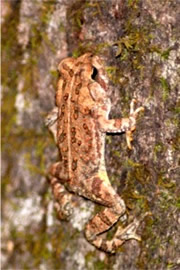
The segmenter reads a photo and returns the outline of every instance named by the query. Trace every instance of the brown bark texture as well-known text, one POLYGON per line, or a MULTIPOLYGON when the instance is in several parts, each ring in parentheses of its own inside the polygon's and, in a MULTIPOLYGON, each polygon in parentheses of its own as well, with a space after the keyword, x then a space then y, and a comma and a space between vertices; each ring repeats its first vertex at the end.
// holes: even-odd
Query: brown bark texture
POLYGON ((178 0, 126 0, 15 0, 1 0, 2 54, 2 211, 2 250, 1 263, 4 270, 10 269, 93 270, 107 269, 118 270, 135 270, 144 269, 151 270, 180 269, 180 183, 179 178, 180 172, 179 161, 180 129, 179 125, 180 113, 179 93, 180 75, 180 4, 178 0), (47 179, 47 171, 50 165, 58 159, 58 152, 54 142, 44 123, 45 116, 54 106, 56 85, 58 77, 57 66, 61 59, 70 56, 77 57, 88 51, 103 57, 109 80, 109 95, 112 102, 111 119, 128 116, 130 102, 134 97, 145 109, 138 119, 137 128, 134 134, 133 149, 128 151, 124 135, 106 135, 106 164, 108 175, 113 186, 126 203, 128 222, 150 210, 152 215, 144 219, 138 231, 142 238, 142 242, 131 240, 122 245, 115 255, 107 254, 96 249, 87 242, 84 236, 84 225, 101 207, 80 197, 75 198, 74 212, 70 221, 59 221, 53 208, 53 198, 47 179))

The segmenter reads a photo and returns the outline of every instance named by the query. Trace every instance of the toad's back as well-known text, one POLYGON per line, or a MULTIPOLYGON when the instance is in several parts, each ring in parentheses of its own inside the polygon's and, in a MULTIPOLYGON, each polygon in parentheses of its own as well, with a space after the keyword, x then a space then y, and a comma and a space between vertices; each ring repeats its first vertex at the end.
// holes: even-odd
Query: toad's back
POLYGON ((87 56, 83 59, 79 58, 76 60, 72 58, 66 59, 60 63, 59 68, 61 77, 58 83, 58 87, 56 97, 56 102, 59 109, 58 116, 57 141, 60 152, 60 161, 62 164, 60 177, 65 178, 80 177, 82 180, 91 177, 94 173, 98 171, 99 167, 103 162, 104 150, 104 144, 105 136, 99 129, 96 119, 93 114, 93 109, 97 104, 92 97, 88 88, 94 84, 98 84, 92 78, 93 67, 89 58, 87 56))

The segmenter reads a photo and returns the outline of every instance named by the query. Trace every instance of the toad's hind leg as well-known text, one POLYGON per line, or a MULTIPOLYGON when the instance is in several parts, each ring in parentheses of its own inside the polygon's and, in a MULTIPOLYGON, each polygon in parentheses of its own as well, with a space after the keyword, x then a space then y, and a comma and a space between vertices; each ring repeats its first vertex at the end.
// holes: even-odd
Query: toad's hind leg
POLYGON ((64 174, 64 179, 63 181, 60 176, 62 176, 63 175, 63 171, 60 169, 63 168, 61 163, 60 162, 56 162, 58 163, 53 164, 51 168, 50 167, 49 177, 49 181, 51 185, 53 194, 56 201, 54 204, 54 206, 58 214, 59 219, 68 219, 69 217, 72 213, 73 206, 72 203, 72 194, 68 192, 64 185, 67 180, 64 174))
POLYGON ((53 193, 56 201, 54 204, 54 206, 57 212, 58 216, 58 218, 62 220, 66 219, 70 218, 69 217, 72 213, 72 194, 66 191, 65 187, 61 184, 57 178, 54 177, 50 179, 50 183, 51 183, 53 193))
POLYGON ((100 212, 95 215, 86 226, 85 233, 87 240, 95 246, 107 252, 114 253, 117 248, 121 245, 127 240, 132 239, 140 240, 140 237, 135 233, 139 223, 138 221, 134 221, 134 222, 130 224, 125 228, 118 227, 117 231, 112 239, 113 240, 107 240, 102 237, 101 233, 105 232, 111 228, 125 212, 125 206, 124 201, 120 198, 106 178, 107 177, 104 173, 104 177, 102 179, 102 172, 100 174, 86 181, 86 186, 87 190, 85 198, 86 197, 103 205, 107 207, 100 212))

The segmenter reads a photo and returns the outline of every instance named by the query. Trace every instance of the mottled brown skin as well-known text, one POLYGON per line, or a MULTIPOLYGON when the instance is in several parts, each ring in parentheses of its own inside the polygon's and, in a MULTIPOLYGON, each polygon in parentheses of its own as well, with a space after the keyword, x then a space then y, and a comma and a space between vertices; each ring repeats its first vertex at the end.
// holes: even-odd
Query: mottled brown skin
POLYGON ((108 119, 111 106, 110 100, 107 94, 107 81, 102 63, 99 57, 94 56, 89 52, 76 59, 71 58, 63 59, 59 65, 60 78, 58 84, 56 96, 56 104, 57 108, 47 121, 50 129, 53 133, 59 150, 59 161, 53 165, 50 170, 50 181, 56 201, 56 208, 61 219, 68 217, 71 213, 72 209, 71 200, 72 192, 103 205, 105 208, 93 217, 86 226, 85 231, 85 235, 88 241, 97 247, 107 252, 115 252, 118 247, 127 240, 132 239, 140 240, 140 238, 135 232, 140 222, 136 220, 125 228, 119 227, 112 240, 104 240, 101 234, 111 228, 125 212, 125 203, 119 196, 112 187, 106 172, 104 157, 105 137, 106 132, 126 132, 127 141, 129 148, 131 148, 132 132, 134 131, 136 119, 138 112, 142 110, 142 106, 134 111, 134 99, 131 103, 130 110, 130 117, 121 119, 108 119))

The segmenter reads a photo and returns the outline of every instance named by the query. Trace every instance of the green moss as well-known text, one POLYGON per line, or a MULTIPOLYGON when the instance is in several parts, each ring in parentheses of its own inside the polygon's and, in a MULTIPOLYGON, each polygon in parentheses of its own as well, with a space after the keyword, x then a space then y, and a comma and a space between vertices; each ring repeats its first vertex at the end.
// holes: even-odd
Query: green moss
POLYGON ((168 60, 171 49, 172 48, 169 48, 161 52, 161 55, 162 59, 167 60, 168 60))
POLYGON ((158 185, 162 187, 170 189, 168 188, 174 188, 175 186, 175 182, 173 180, 169 179, 164 176, 165 172, 160 172, 158 176, 158 185))
POLYGON ((132 67, 133 69, 138 70, 142 73, 144 68, 143 60, 146 55, 150 53, 151 49, 151 41, 153 37, 151 33, 152 29, 152 26, 150 22, 147 23, 142 26, 136 25, 135 22, 139 13, 139 10, 140 0, 134 1, 129 0, 127 3, 127 12, 126 21, 124 25, 124 35, 118 40, 113 43, 118 46, 116 56, 119 57, 120 61, 122 62, 126 62, 126 66, 132 67))
POLYGON ((13 92, 15 93, 11 93, 9 90, 8 92, 4 94, 3 100, 2 115, 2 150, 6 147, 5 143, 9 140, 11 135, 11 131, 14 129, 16 120, 16 111, 14 106, 15 100, 16 91, 13 92))
POLYGON ((107 269, 107 265, 102 261, 98 260, 94 263, 94 270, 103 270, 107 269))
POLYGON ((42 39, 45 44, 46 44, 49 49, 51 49, 51 51, 55 54, 57 50, 57 49, 52 41, 51 41, 46 33, 42 33, 42 39))
MULTIPOLYGON (((21 49, 18 45, 17 38, 17 29, 19 14, 19 4, 16 4, 13 11, 7 18, 2 28, 2 86, 3 90, 2 99, 2 107, 1 112, 2 120, 1 124, 2 138, 2 155, 4 155, 5 161, 11 161, 12 155, 12 150, 14 152, 18 144, 19 138, 17 138, 17 141, 15 140, 16 136, 16 115, 15 102, 17 91, 17 79, 19 75, 19 70, 21 55, 22 54, 21 49)), ((3 177, 2 181, 3 197, 7 196, 6 190, 9 186, 11 179, 10 175, 11 173, 11 162, 9 162, 7 167, 6 173, 3 177)))
POLYGON ((60 23, 59 27, 59 31, 64 33, 65 31, 65 27, 63 23, 60 23))
POLYGON ((29 92, 29 94, 35 98, 37 98, 38 93, 37 84, 39 73, 38 65, 38 61, 39 57, 42 53, 42 46, 46 46, 51 49, 52 52, 55 53, 56 49, 54 44, 50 41, 47 34, 39 30, 40 26, 37 24, 35 24, 31 26, 31 36, 29 41, 29 45, 27 51, 29 55, 29 56, 24 65, 22 65, 21 70, 22 77, 24 78, 24 82, 23 91, 29 92))
POLYGON ((72 30, 74 32, 79 32, 81 30, 84 20, 84 11, 86 7, 87 9, 87 5, 86 1, 82 0, 78 0, 70 6, 70 7, 67 11, 67 19, 72 26, 73 27, 72 30))
POLYGON ((95 252, 88 252, 85 257, 86 261, 86 269, 89 270, 105 270, 109 269, 108 265, 103 261, 99 260, 97 260, 95 252))
POLYGON ((176 202, 176 204, 175 204, 178 209, 180 209, 180 197, 179 197, 176 202))
POLYGON ((39 163, 41 164, 40 167, 38 165, 34 165, 31 161, 31 157, 30 153, 26 153, 25 158, 25 166, 31 173, 36 175, 38 174, 46 176, 46 169, 44 164, 44 162, 42 167, 42 161, 39 163))
POLYGON ((179 115, 180 113, 180 104, 176 106, 173 108, 174 113, 179 115))
POLYGON ((151 177, 151 175, 146 166, 142 164, 138 163, 135 162, 130 159, 128 159, 123 163, 123 167, 126 168, 127 172, 126 177, 126 185, 123 191, 122 197, 124 199, 128 209, 132 209, 137 208, 135 209, 139 212, 144 213, 149 211, 149 204, 147 198, 145 194, 146 190, 146 186, 149 182, 151 177))
POLYGON ((157 153, 162 152, 163 148, 163 146, 160 142, 158 145, 157 143, 154 147, 154 151, 157 153))
POLYGON ((48 136, 48 130, 44 130, 43 133, 43 137, 42 134, 38 134, 32 130, 26 132, 22 131, 21 136, 22 137, 24 137, 23 143, 22 143, 20 148, 18 149, 26 149, 32 148, 35 150, 33 154, 27 151, 25 155, 25 167, 33 174, 39 174, 45 176, 47 176, 47 170, 45 157, 44 153, 47 146, 51 144, 52 139, 48 136), (36 163, 37 164, 32 163, 35 157, 36 163))
POLYGON ((2 31, 2 64, 3 68, 2 71, 2 83, 4 90, 3 92, 2 103, 3 104, 2 109, 2 151, 6 147, 5 143, 9 140, 10 136, 12 136, 12 130, 14 130, 15 123, 16 119, 16 111, 14 106, 16 94, 17 93, 16 86, 17 82, 18 72, 19 63, 21 55, 21 50, 17 44, 17 33, 16 28, 18 24, 19 6, 17 4, 12 14, 8 17, 6 22, 3 26, 2 31), (14 58, 17 61, 13 61, 14 58))
POLYGON ((91 47, 91 43, 86 43, 88 44, 79 44, 78 47, 73 50, 72 55, 72 56, 76 58, 80 56, 84 53, 86 52, 90 52, 91 51, 92 53, 91 47))
MULTIPOLYGON (((11 152, 13 148, 13 153, 21 151, 25 152, 29 152, 29 149, 35 149, 36 162, 38 160, 38 165, 33 164, 31 154, 26 154, 26 162, 25 166, 33 173, 39 173, 37 174, 45 175, 46 170, 44 156, 44 151, 50 138, 45 134, 48 133, 47 129, 42 130, 43 136, 35 131, 30 129, 26 130, 16 125, 16 114, 15 103, 17 92, 17 81, 19 77, 19 72, 24 80, 24 91, 28 91, 30 95, 37 97, 36 81, 38 80, 38 73, 37 60, 42 51, 42 42, 50 47, 50 44, 46 36, 39 28, 48 23, 49 14, 54 10, 54 5, 42 7, 41 16, 46 16, 41 20, 42 25, 34 24, 31 28, 31 34, 28 46, 26 50, 29 56, 25 64, 21 64, 22 62, 23 52, 20 46, 18 45, 16 28, 18 24, 19 12, 19 5, 16 5, 13 15, 8 18, 6 23, 3 28, 2 43, 3 52, 2 61, 3 66, 2 83, 4 88, 2 114, 2 151, 8 155, 8 159, 11 160, 11 152)), ((4 190, 9 180, 8 173, 4 177, 4 190)), ((56 76, 55 71, 52 75, 56 76)))
MULTIPOLYGON (((121 61, 125 61, 136 69, 143 71, 144 68, 143 63, 144 54, 145 55, 151 51, 152 51, 151 41, 153 37, 151 33, 151 25, 148 25, 141 27, 135 25, 134 22, 137 16, 139 7, 139 1, 129 1, 127 4, 129 10, 125 26, 124 24, 125 33, 123 37, 116 41, 112 43, 100 43, 96 44, 89 42, 84 43, 80 42, 78 46, 73 53, 73 56, 77 57, 86 51, 90 51, 96 54, 103 53, 106 49, 115 45, 118 47, 116 56, 119 56, 121 61)), ((72 26, 74 32, 78 35, 81 31, 82 27, 84 23, 84 13, 85 9, 89 9, 89 12, 93 13, 93 16, 102 16, 102 11, 105 1, 89 3, 88 1, 78 0, 68 9, 67 16, 68 20, 72 26), (94 13, 92 12, 94 8, 94 13)), ((167 57, 168 52, 166 51, 162 55, 167 57)), ((119 79, 119 74, 117 74, 117 75, 119 79)), ((109 73, 111 72, 109 68, 109 73)))
POLYGON ((129 167, 131 167, 138 168, 143 166, 139 163, 135 162, 131 159, 127 159, 124 163, 124 166, 129 167))
POLYGON ((149 32, 150 30, 143 27, 138 27, 134 26, 130 23, 126 28, 125 35, 122 37, 116 42, 115 43, 118 47, 117 51, 116 56, 119 56, 121 61, 125 61, 132 65, 134 69, 138 69, 141 70, 144 68, 143 63, 143 58, 150 50, 150 41, 152 38, 151 34, 149 32))
POLYGON ((128 0, 127 3, 129 7, 130 8, 137 9, 138 8, 139 0, 128 0))
POLYGON ((112 136, 106 136, 106 144, 111 144, 112 142, 112 136))
POLYGON ((160 80, 161 85, 162 89, 162 98, 164 102, 168 99, 170 91, 170 89, 169 85, 167 81, 164 77, 161 77, 160 80))
POLYGON ((176 200, 175 198, 176 196, 173 197, 173 195, 169 189, 161 188, 160 191, 159 202, 159 206, 162 210, 167 211, 168 211, 173 208, 176 204, 176 200))
POLYGON ((72 25, 72 31, 76 33, 80 32, 81 29, 84 23, 84 13, 85 9, 89 9, 91 12, 93 17, 94 16, 101 15, 101 6, 103 6, 105 4, 102 0, 101 2, 97 1, 93 1, 93 4, 91 1, 77 0, 68 8, 67 13, 67 18, 68 22, 72 25))
MULTIPOLYGON (((19 254, 23 254, 25 249, 30 255, 31 263, 30 261, 31 269, 36 269, 38 268, 40 264, 50 262, 51 266, 52 264, 52 269, 61 269, 62 264, 59 259, 59 257, 62 251, 66 247, 65 242, 67 245, 67 242, 63 235, 64 235, 61 229, 61 227, 59 227, 57 231, 52 233, 47 234, 46 231, 46 227, 45 223, 46 222, 42 223, 40 229, 35 233, 31 233, 31 229, 27 228, 26 227, 26 231, 17 231, 17 229, 16 228, 12 228, 10 234, 11 234, 11 238, 14 243, 16 247, 16 252, 19 254)), ((28 260, 26 265, 25 263, 25 267, 29 268, 29 264, 28 260)), ((67 237, 69 242, 70 241, 68 237, 67 237)))
POLYGON ((84 24, 85 19, 84 16, 85 11, 89 10, 88 11, 94 18, 102 16, 102 11, 105 5, 105 1, 91 1, 77 0, 68 8, 67 13, 67 21, 68 21, 73 33, 77 38, 77 43, 75 47, 76 47, 72 53, 73 57, 77 57, 88 51, 97 54, 102 51, 105 47, 110 46, 110 44, 104 43, 99 43, 96 45, 90 40, 83 40, 81 37, 82 32, 81 31, 84 24))
MULTIPOLYGON (((121 71, 118 67, 114 66, 108 66, 105 68, 108 76, 111 82, 116 85, 119 84, 121 85, 121 87, 125 86, 127 82, 126 78, 125 80, 124 78, 123 71, 121 71)), ((123 93, 123 88, 122 91, 123 93)))
POLYGON ((19 69, 23 78, 24 78, 24 84, 23 91, 28 91, 30 95, 33 95, 36 99, 38 92, 36 86, 37 86, 36 81, 38 81, 38 76, 39 72, 38 65, 38 61, 39 57, 42 53, 42 46, 48 46, 48 49, 49 47, 54 54, 56 51, 55 45, 49 40, 48 35, 41 29, 47 28, 47 24, 48 24, 51 17, 52 12, 54 11, 55 5, 54 6, 55 0, 53 4, 53 2, 49 3, 48 2, 41 6, 41 10, 39 12, 40 20, 36 23, 32 23, 31 26, 31 32, 30 34, 28 46, 26 48, 26 52, 28 56, 28 57, 25 64, 20 66, 19 69))
POLYGON ((42 30, 44 25, 45 28, 48 24, 52 14, 54 12, 56 4, 56 0, 53 0, 49 1, 44 1, 43 5, 41 6, 40 19, 39 21, 42 23, 42 30))
POLYGON ((85 255, 86 267, 87 270, 94 270, 94 263, 96 256, 95 252, 90 252, 92 251, 89 252, 85 255))
POLYGON ((176 263, 170 262, 168 262, 167 267, 167 269, 174 269, 172 268, 176 267, 176 263))
POLYGON ((154 147, 154 153, 153 151, 154 155, 153 157, 155 162, 157 162, 159 157, 160 157, 160 154, 166 150, 165 144, 164 146, 161 142, 157 143, 156 143, 154 147))

